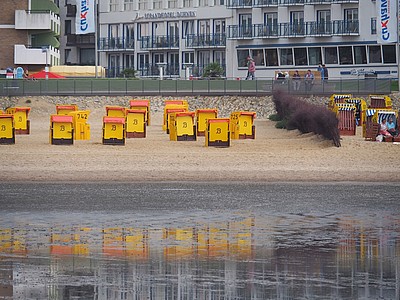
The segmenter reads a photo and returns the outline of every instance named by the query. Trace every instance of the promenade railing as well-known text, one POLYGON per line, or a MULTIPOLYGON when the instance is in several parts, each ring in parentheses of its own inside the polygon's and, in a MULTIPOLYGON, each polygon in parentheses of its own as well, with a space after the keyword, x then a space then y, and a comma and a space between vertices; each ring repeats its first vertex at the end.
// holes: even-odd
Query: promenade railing
POLYGON ((397 87, 397 79, 388 78, 382 79, 373 78, 369 79, 330 79, 326 81, 316 80, 309 90, 302 80, 298 90, 294 90, 294 83, 290 80, 280 81, 269 78, 258 78, 254 80, 245 80, 238 78, 192 78, 192 80, 176 79, 171 80, 147 79, 122 79, 71 78, 69 79, 42 79, 38 80, 26 79, 0 79, 0 96, 66 95, 130 95, 134 96, 155 95, 269 95, 275 90, 279 89, 295 95, 330 95, 334 93, 351 93, 355 95, 378 94, 391 94, 397 87))

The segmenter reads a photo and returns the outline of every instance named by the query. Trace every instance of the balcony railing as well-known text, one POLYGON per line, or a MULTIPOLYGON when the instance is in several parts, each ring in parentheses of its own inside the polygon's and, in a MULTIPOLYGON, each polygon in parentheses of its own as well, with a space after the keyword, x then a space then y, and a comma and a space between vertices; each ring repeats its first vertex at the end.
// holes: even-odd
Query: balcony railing
POLYGON ((298 24, 284 23, 280 23, 276 25, 254 24, 250 26, 231 25, 227 27, 227 38, 230 39, 264 38, 290 37, 317 36, 348 35, 359 35, 359 21, 357 20, 352 21, 336 20, 337 21, 323 22, 309 22, 298 24))
POLYGON ((275 7, 279 5, 286 6, 300 5, 309 4, 328 4, 355 3, 359 3, 359 0, 226 0, 226 7, 231 9, 244 8, 268 7, 275 7))
POLYGON ((226 35, 224 34, 204 34, 196 35, 192 34, 187 36, 186 41, 186 47, 189 48, 208 48, 221 47, 225 47, 226 45, 226 35))
POLYGON ((227 8, 250 8, 254 5, 253 4, 252 0, 227 0, 226 5, 227 8))
POLYGON ((305 0, 279 0, 279 3, 282 5, 305 5, 303 4, 307 1, 305 0))
POLYGON ((335 4, 344 3, 357 3, 360 1, 358 0, 305 0, 305 3, 308 4, 326 4, 337 3, 335 4))
POLYGON ((253 7, 265 7, 278 6, 278 0, 253 0, 253 7))
MULTIPOLYGON (((139 67, 138 69, 138 73, 137 75, 141 77, 159 77, 160 75, 160 69, 158 65, 156 64, 146 64, 144 65, 139 67)), ((168 63, 167 65, 163 67, 163 76, 166 77, 173 77, 175 78, 180 76, 180 71, 179 64, 174 64, 168 63)))
POLYGON ((121 50, 119 51, 133 50, 134 48, 134 41, 133 39, 119 38, 100 38, 99 41, 99 50, 102 51, 110 51, 121 50))
POLYGON ((276 25, 255 24, 254 24, 253 27, 253 37, 256 38, 277 38, 278 36, 278 26, 276 25))
POLYGON ((95 38, 94 34, 78 35, 72 34, 68 34, 67 37, 67 46, 87 46, 91 45, 94 46, 95 44, 95 38))
POLYGON ((333 35, 358 35, 359 33, 359 21, 357 20, 348 21, 344 20, 338 20, 336 21, 332 21, 332 31, 333 35))
POLYGON ((172 35, 168 36, 142 36, 141 41, 141 48, 144 49, 169 49, 174 48, 179 49, 179 36, 175 35, 172 35))

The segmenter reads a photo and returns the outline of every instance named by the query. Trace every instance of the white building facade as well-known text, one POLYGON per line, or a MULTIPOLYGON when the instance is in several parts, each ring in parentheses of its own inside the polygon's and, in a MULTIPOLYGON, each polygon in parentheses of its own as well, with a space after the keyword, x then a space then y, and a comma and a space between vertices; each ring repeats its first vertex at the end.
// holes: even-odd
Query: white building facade
POLYGON ((214 62, 219 63, 224 69, 226 78, 244 78, 247 72, 246 59, 249 55, 256 61, 256 78, 273 78, 278 70, 316 70, 319 64, 324 64, 329 68, 329 78, 397 77, 397 58, 396 43, 386 44, 377 44, 377 6, 381 2, 372 0, 107 0, 99 2, 98 46, 99 64, 107 68, 108 77, 118 77, 125 68, 135 69, 139 77, 159 77, 161 71, 164 77, 173 78, 186 78, 188 74, 201 77, 205 67, 214 62))

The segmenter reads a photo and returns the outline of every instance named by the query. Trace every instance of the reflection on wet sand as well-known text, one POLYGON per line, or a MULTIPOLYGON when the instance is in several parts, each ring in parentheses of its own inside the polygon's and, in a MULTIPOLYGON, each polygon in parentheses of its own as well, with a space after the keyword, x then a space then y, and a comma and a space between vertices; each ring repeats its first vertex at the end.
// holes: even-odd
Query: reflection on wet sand
POLYGON ((346 217, 289 215, 279 216, 232 216, 232 220, 203 224, 194 221, 192 226, 172 226, 144 228, 134 228, 117 226, 108 228, 70 226, 32 226, 28 224, 0 229, 0 298, 27 299, 62 299, 75 297, 89 299, 302 299, 363 299, 367 298, 399 299, 400 264, 398 259, 400 252, 399 231, 400 219, 382 217, 378 223, 371 223, 367 220, 346 217))

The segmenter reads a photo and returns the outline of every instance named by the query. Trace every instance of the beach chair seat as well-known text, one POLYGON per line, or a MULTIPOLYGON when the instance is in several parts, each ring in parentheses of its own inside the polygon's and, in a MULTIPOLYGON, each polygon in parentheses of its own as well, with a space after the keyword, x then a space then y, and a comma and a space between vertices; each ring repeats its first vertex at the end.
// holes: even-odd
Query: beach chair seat
POLYGON ((367 124, 365 136, 365 140, 368 140, 375 141, 377 136, 379 133, 380 128, 380 124, 379 123, 371 122, 368 124, 367 124))

